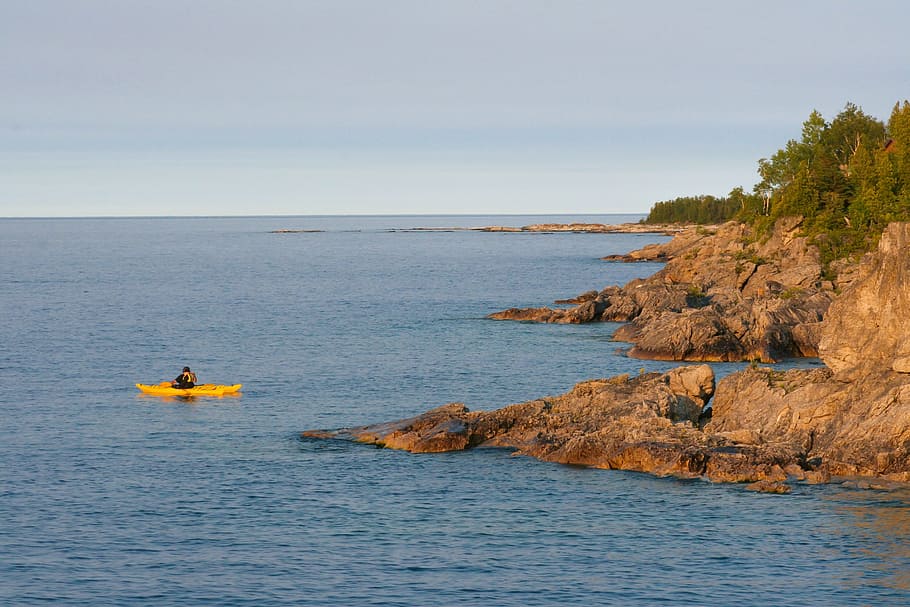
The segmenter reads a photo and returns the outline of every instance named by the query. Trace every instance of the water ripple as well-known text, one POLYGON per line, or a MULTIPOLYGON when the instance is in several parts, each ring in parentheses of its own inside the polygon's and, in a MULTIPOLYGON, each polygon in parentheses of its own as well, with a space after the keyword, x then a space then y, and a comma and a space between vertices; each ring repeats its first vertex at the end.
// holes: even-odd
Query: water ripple
MULTIPOLYGON (((301 439, 300 429, 348 426, 401 418, 453 400, 488 409, 564 391, 581 379, 667 367, 617 356, 609 338, 615 326, 543 326, 487 322, 486 313, 514 305, 536 305, 633 278, 642 266, 601 263, 597 258, 644 245, 648 236, 518 238, 466 231, 420 234, 386 233, 390 218, 296 218, 328 230, 315 238, 275 238, 276 219, 0 221, 3 279, 0 367, 0 605, 347 605, 496 606, 573 605, 835 606, 910 604, 910 495, 801 485, 788 496, 755 495, 735 486, 553 465, 495 450, 418 456, 348 442, 301 439), (237 400, 170 402, 136 397, 131 383, 172 377, 184 360, 205 371, 206 380, 244 382, 246 392, 237 400), (171 273, 189 259, 199 270, 198 281, 174 282, 171 273)), ((469 225, 504 223, 501 218, 460 218, 469 225)))

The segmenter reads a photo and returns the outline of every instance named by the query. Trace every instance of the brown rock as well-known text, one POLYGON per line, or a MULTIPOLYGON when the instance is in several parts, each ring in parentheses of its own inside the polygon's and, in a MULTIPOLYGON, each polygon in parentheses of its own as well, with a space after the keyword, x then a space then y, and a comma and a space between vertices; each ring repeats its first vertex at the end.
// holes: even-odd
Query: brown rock
POLYGON ((534 224, 521 227, 495 226, 472 228, 477 231, 492 232, 521 232, 554 233, 566 232, 581 233, 652 233, 673 234, 682 231, 686 228, 679 225, 628 223, 620 224, 574 223, 565 224, 557 223, 547 223, 543 224, 534 224))
POLYGON ((694 367, 678 367, 667 372, 668 386, 673 393, 690 398, 698 405, 698 411, 691 412, 686 419, 696 419, 715 391, 715 380, 712 368, 708 364, 694 367))
POLYGON ((753 482, 765 480, 776 481, 786 480, 787 474, 785 468, 798 463, 804 456, 804 452, 796 445, 784 444, 774 445, 733 445, 716 447, 711 451, 704 474, 709 479, 715 482, 732 482, 736 483, 753 482))
MULTIPOLYGON (((625 255, 604 257, 603 260, 628 262, 645 261, 666 261, 683 255, 697 247, 703 242, 716 234, 718 226, 690 226, 676 231, 673 239, 665 243, 647 245, 639 250, 631 252, 625 255)), ((672 233, 668 230, 664 233, 672 233)))
POLYGON ((537 308, 511 308, 498 312, 489 315, 488 318, 496 320, 506 320, 536 322, 558 322, 555 319, 562 310, 555 310, 545 307, 537 308))
POLYGON ((489 315, 492 319, 558 323, 631 322, 614 333, 615 340, 634 343, 629 355, 639 358, 688 361, 725 361, 758 360, 771 363, 792 356, 815 356, 822 329, 818 326, 833 298, 832 284, 822 281, 818 249, 799 236, 800 218, 780 219, 768 241, 756 244, 747 226, 733 222, 708 230, 697 228, 686 229, 667 243, 650 246, 627 256, 631 259, 668 259, 664 268, 648 279, 632 281, 623 287, 609 287, 595 294, 591 292, 556 303, 577 305, 571 309, 534 308, 508 310, 489 315))
POLYGON ((476 231, 493 232, 509 232, 513 233, 522 231, 522 229, 518 227, 498 226, 484 226, 486 227, 477 228, 476 231))
POLYGON ((831 306, 819 346, 819 352, 826 365, 845 379, 855 378, 866 374, 871 370, 893 370, 906 373, 906 362, 910 355, 910 269, 910 223, 896 223, 888 226, 881 238, 877 252, 865 258, 854 281, 831 306))
POLYGON ((703 406, 714 394, 714 375, 709 365, 677 368, 666 374, 646 374, 635 377, 623 376, 580 383, 564 395, 513 405, 494 411, 469 412, 462 404, 450 404, 410 419, 326 433, 322 431, 308 432, 306 436, 346 438, 413 452, 432 452, 480 447, 501 447, 551 462, 688 477, 704 476, 720 482, 745 482, 787 479, 784 467, 797 465, 805 457, 799 448, 788 445, 734 445, 722 436, 713 437, 699 430, 697 425, 703 406))
POLYGON ((712 419, 705 430, 709 432, 725 433, 746 431, 756 433, 765 441, 787 441, 810 446, 812 431, 818 431, 824 422, 832 419, 837 411, 830 396, 838 390, 838 386, 828 382, 832 374, 826 369, 779 371, 769 368, 756 367, 732 374, 721 380, 712 407, 712 419))
POLYGON ((715 361, 738 361, 743 359, 745 353, 741 341, 732 333, 723 319, 716 311, 708 309, 700 310, 696 309, 677 314, 673 313, 664 314, 648 322, 636 323, 635 345, 628 354, 634 358, 661 360, 715 361))
POLYGON ((898 373, 910 373, 910 357, 898 357, 893 360, 892 365, 892 370, 898 373))
POLYGON ((790 330, 790 334, 795 348, 799 356, 815 358, 819 356, 818 349, 818 345, 821 339, 823 322, 803 322, 794 325, 790 330))
POLYGON ((825 484, 829 483, 831 479, 830 474, 827 470, 807 470, 805 473, 805 481, 809 484, 825 484))
MULTIPOLYGON (((760 283, 773 295, 757 303, 741 293, 716 292, 712 304, 673 312, 648 307, 654 292, 679 295, 679 285, 642 282, 602 291, 579 306, 603 306, 602 318, 616 305, 638 312, 627 335, 640 346, 649 343, 655 327, 674 327, 665 318, 685 318, 687 335, 668 338, 676 350, 694 352, 718 335, 732 334, 748 352, 771 356, 788 342, 813 341, 807 335, 822 330, 821 353, 832 368, 782 371, 754 366, 726 377, 715 387, 710 366, 681 367, 672 371, 581 382, 565 395, 521 403, 490 412, 471 412, 462 404, 449 404, 408 420, 333 431, 309 431, 304 435, 319 438, 347 438, 415 452, 431 452, 479 447, 505 447, 547 461, 688 477, 699 476, 718 482, 755 483, 753 490, 783 492, 787 478, 813 483, 828 482, 833 478, 858 478, 857 486, 877 487, 910 482, 910 376, 908 372, 910 325, 910 224, 894 224, 889 227, 876 254, 869 256, 838 300, 828 308, 830 293, 818 291, 783 298, 784 286, 767 279, 760 283), (750 304, 750 312, 733 314, 734 320, 721 324, 719 311, 729 312, 750 304), (699 430, 704 405, 713 398, 711 419, 699 430), (817 319, 827 306, 827 315, 821 326, 817 319)), ((804 250, 805 242, 782 229, 779 246, 804 250)), ((718 242, 704 245, 722 249, 718 242)))
POLYGON ((910 224, 892 224, 883 236, 878 252, 868 257, 849 288, 830 306, 823 327, 824 335, 820 347, 824 360, 832 368, 781 372, 766 368, 754 368, 730 375, 719 383, 712 407, 712 418, 704 430, 727 437, 755 433, 769 443, 787 444, 805 450, 807 463, 814 462, 806 480, 821 483, 830 476, 871 476, 896 481, 910 481, 910 377, 903 373, 905 345, 910 337, 910 258, 910 224))
POLYGON ((579 304, 588 302, 597 299, 599 293, 595 289, 587 292, 573 298, 562 300, 558 300, 554 303, 559 304, 579 304))
POLYGON ((763 480, 761 481, 757 481, 746 486, 747 490, 765 493, 780 494, 786 494, 791 492, 791 487, 785 483, 780 481, 763 480))

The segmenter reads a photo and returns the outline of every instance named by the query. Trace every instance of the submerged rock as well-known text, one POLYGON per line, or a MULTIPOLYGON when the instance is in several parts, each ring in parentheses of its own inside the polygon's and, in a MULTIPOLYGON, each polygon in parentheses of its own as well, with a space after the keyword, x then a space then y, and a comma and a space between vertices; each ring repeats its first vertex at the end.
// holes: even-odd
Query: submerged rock
POLYGON ((746 486, 747 490, 766 493, 779 494, 785 494, 790 493, 791 489, 790 486, 785 483, 778 481, 763 480, 752 483, 746 486))

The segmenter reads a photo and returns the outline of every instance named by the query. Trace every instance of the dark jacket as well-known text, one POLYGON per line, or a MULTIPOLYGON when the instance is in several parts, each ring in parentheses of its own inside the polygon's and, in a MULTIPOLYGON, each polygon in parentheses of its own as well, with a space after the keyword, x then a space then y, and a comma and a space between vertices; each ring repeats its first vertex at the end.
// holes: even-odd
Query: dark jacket
POLYGON ((191 372, 184 372, 179 375, 173 382, 177 388, 182 389, 186 389, 191 388, 195 386, 196 379, 196 375, 191 372))

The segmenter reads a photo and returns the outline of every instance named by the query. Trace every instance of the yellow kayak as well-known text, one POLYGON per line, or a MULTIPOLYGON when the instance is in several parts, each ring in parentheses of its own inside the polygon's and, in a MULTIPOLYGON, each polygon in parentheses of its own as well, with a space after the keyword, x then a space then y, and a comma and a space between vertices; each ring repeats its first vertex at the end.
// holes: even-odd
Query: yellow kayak
POLYGON ((168 381, 163 383, 155 385, 135 384, 138 389, 145 394, 149 394, 167 396, 221 396, 238 393, 243 384, 226 385, 212 384, 200 384, 188 389, 181 389, 172 387, 168 381))

